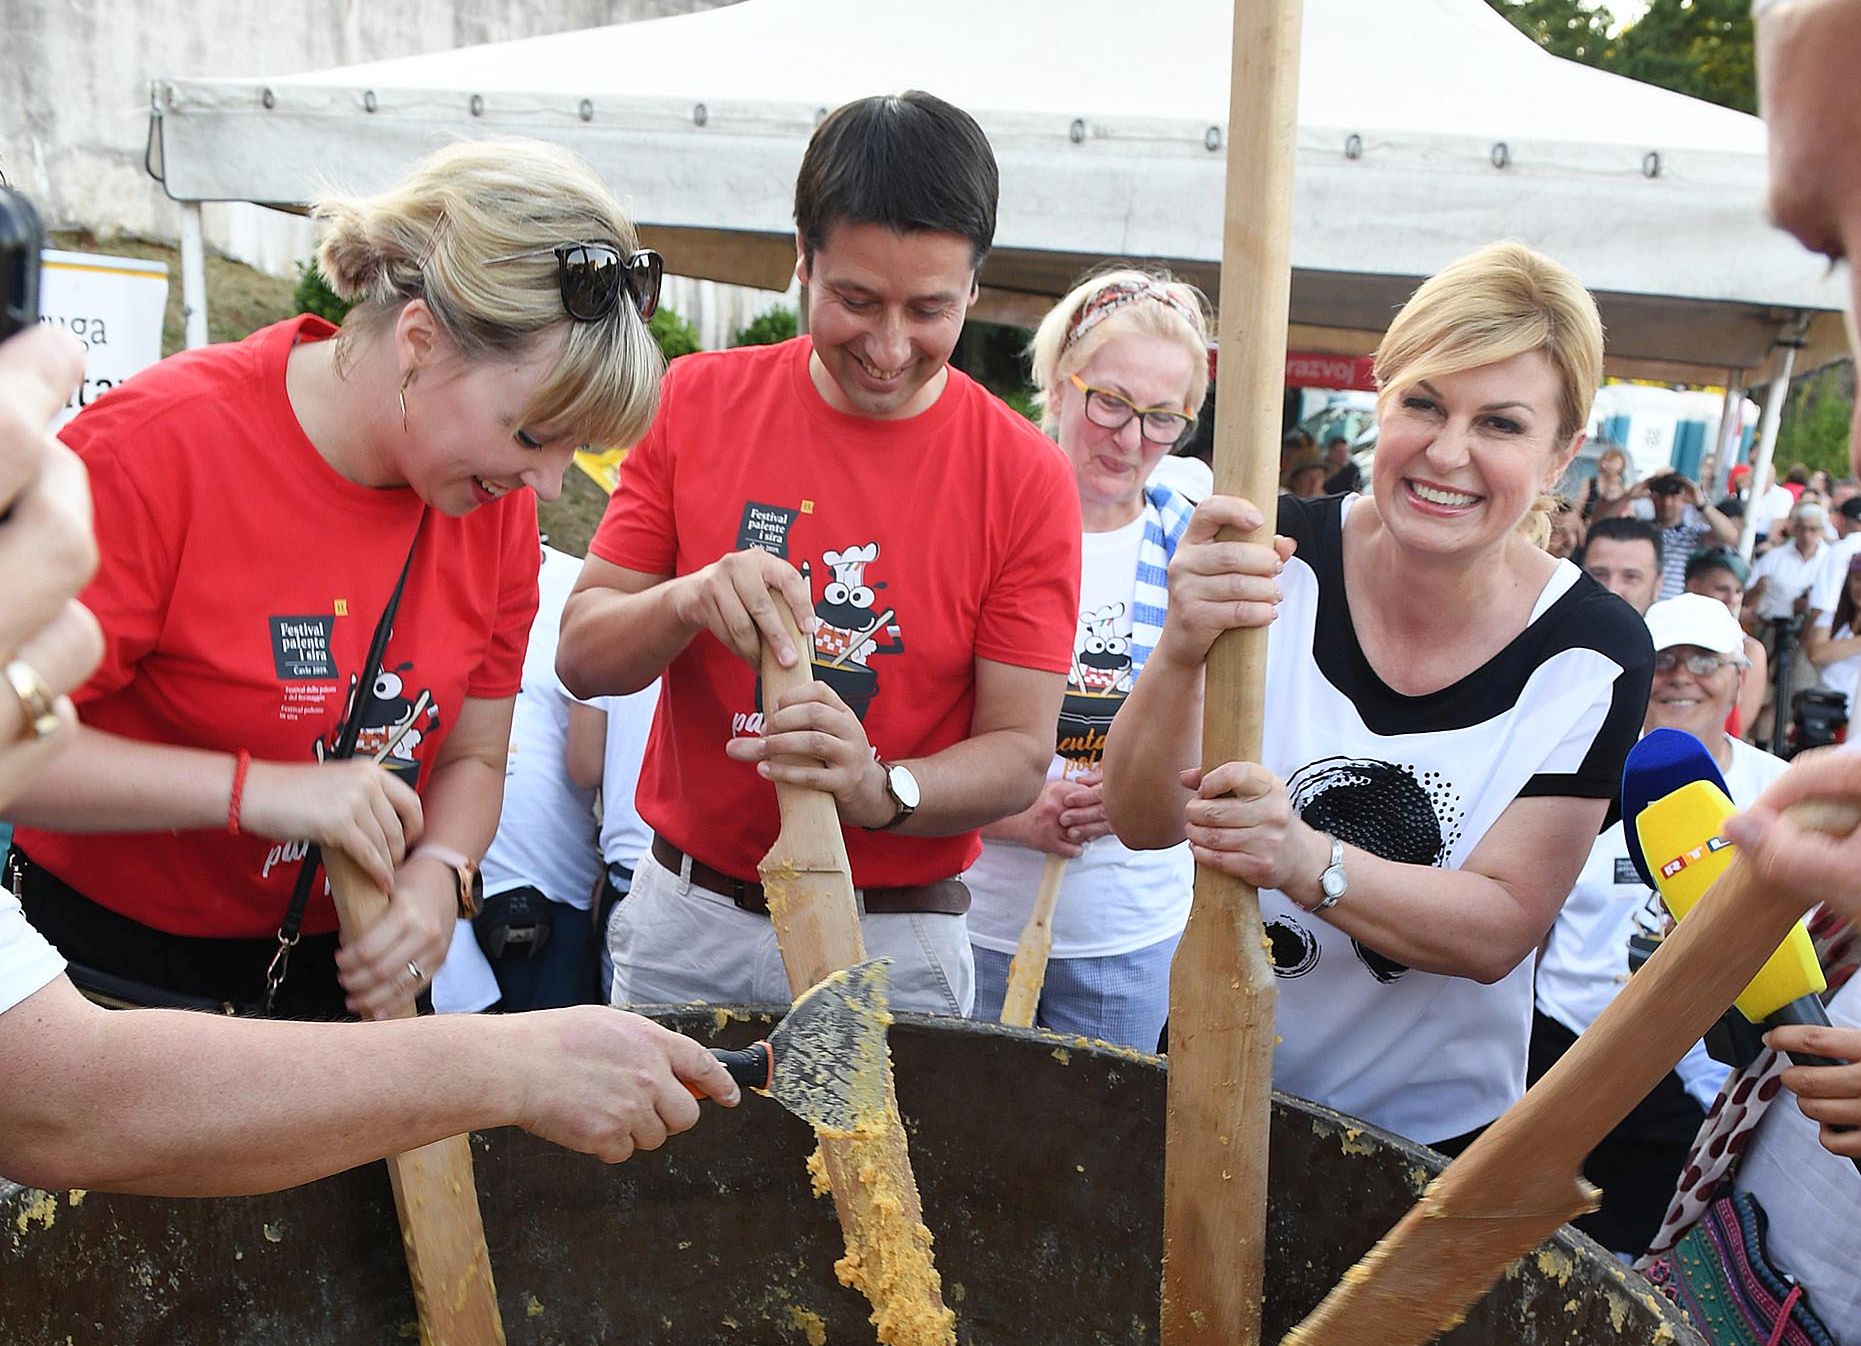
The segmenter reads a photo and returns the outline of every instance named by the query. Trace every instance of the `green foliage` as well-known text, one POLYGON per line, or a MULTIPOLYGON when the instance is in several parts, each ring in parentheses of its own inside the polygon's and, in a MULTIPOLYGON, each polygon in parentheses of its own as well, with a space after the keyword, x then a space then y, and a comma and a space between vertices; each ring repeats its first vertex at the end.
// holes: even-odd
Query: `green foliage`
POLYGON ((730 347, 776 344, 793 339, 798 333, 798 317, 796 309, 786 306, 778 306, 760 314, 732 335, 729 342, 730 347))
POLYGON ((1040 414, 1034 403, 1034 389, 1024 386, 1009 389, 1000 395, 1008 405, 1025 418, 1037 425, 1040 421, 1040 414))
POLYGON ((299 277, 292 296, 293 312, 297 314, 311 313, 339 326, 354 304, 338 296, 329 286, 313 260, 298 264, 299 277))
POLYGON ((1489 4, 1540 45, 1555 55, 1593 65, 1601 65, 1606 61, 1610 43, 1609 33, 1616 23, 1609 10, 1600 6, 1591 7, 1574 0, 1489 0, 1489 4))
POLYGON ((660 305, 649 322, 649 328, 665 359, 669 362, 677 357, 696 352, 702 349, 696 327, 668 306, 660 305))
POLYGON ((1617 73, 1749 113, 1757 112, 1753 31, 1748 0, 1654 0, 1642 18, 1619 35, 1615 59, 1608 67, 1617 73))
POLYGON ((1825 468, 1837 479, 1850 476, 1849 443, 1855 393, 1855 365, 1845 361, 1794 383, 1780 423, 1776 458, 1781 478, 1784 465, 1800 461, 1812 469, 1825 468))
POLYGON ((1490 5, 1551 53, 1747 113, 1756 111, 1755 62, 1749 0, 1653 0, 1641 18, 1610 36, 1615 21, 1608 9, 1578 0, 1487 0, 1490 5))

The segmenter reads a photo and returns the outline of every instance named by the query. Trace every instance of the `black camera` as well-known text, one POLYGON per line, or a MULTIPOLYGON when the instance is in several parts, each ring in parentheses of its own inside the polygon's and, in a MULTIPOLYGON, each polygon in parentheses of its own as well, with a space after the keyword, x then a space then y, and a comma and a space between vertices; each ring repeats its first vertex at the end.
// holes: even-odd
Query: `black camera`
POLYGON ((1680 494, 1687 488, 1687 481, 1676 473, 1657 477, 1650 481, 1648 488, 1651 494, 1666 495, 1680 494))
POLYGON ((26 197, 0 185, 0 341, 37 323, 39 319, 39 284, 43 235, 38 215, 26 197))
POLYGON ((487 898, 482 909, 473 921, 475 938, 489 959, 533 958, 546 946, 553 932, 553 918, 548 900, 534 887, 519 887, 487 898))

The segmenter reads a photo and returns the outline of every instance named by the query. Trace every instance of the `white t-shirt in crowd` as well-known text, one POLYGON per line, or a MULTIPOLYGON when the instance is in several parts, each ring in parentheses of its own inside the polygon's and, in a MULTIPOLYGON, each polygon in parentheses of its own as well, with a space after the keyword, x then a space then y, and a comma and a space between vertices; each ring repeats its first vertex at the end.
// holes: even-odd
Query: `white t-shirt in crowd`
POLYGON ((1779 520, 1787 520, 1797 503, 1797 498, 1781 483, 1774 483, 1761 497, 1747 506, 1748 513, 1755 517, 1754 531, 1760 535, 1768 535, 1779 520))
MULTIPOLYGON (((1664 909, 1657 894, 1642 883, 1630 859, 1622 822, 1617 822, 1599 837, 1553 927, 1539 965, 1536 980, 1536 1008, 1577 1035, 1587 1030, 1629 978, 1629 942, 1638 926, 1658 934, 1664 923, 1664 909)), ((1724 774, 1729 798, 1740 808, 1747 807, 1787 768, 1784 760, 1729 736, 1732 757, 1724 774)), ((1710 1108, 1729 1070, 1696 1043, 1677 1068, 1682 1083, 1704 1110, 1710 1108)))
POLYGON ((1805 558, 1793 539, 1772 548, 1756 560, 1751 572, 1752 584, 1761 579, 1765 582, 1753 615, 1762 620, 1787 617, 1793 614, 1796 599, 1812 588, 1829 550, 1828 545, 1819 543, 1816 552, 1805 558))
MULTIPOLYGON (((1280 497, 1279 531, 1296 539, 1297 550, 1279 578, 1285 597, 1269 635, 1263 765, 1287 784, 1293 806, 1307 824, 1393 862, 1460 869, 1506 809, 1519 797, 1610 798, 1619 790, 1621 765, 1640 727, 1653 659, 1647 629, 1633 611, 1568 562, 1560 562, 1539 596, 1525 630, 1483 666, 1447 688, 1418 697, 1398 693, 1379 678, 1357 640, 1342 568, 1341 527, 1355 496, 1296 501, 1280 497)), ((1259 898, 1279 982, 1274 1085, 1429 1144, 1490 1123, 1523 1094, 1533 1000, 1530 956, 1493 985, 1407 968, 1270 889, 1259 898)))
POLYGON ((64 959, 27 921, 19 905, 10 892, 0 889, 0 1013, 5 1013, 49 984, 64 972, 64 959))
MULTIPOLYGON (((1847 698, 1848 710, 1851 720, 1861 717, 1861 653, 1834 662, 1819 669, 1822 687, 1841 693, 1847 698)), ((1851 625, 1845 622, 1841 629, 1830 633, 1833 639, 1850 638, 1856 634, 1851 625)), ((1824 613, 1818 625, 1827 632, 1830 627, 1830 614, 1824 613)))
POLYGON ((1839 600, 1850 562, 1861 549, 1861 530, 1847 537, 1825 545, 1818 554, 1818 565, 1809 589, 1809 609, 1827 615, 1832 613, 1839 600))
POLYGON ((602 788, 602 815, 599 833, 599 853, 605 865, 621 865, 632 871, 651 843, 652 831, 637 812, 636 793, 645 750, 660 692, 661 682, 657 679, 631 695, 598 697, 587 703, 604 711, 607 717, 602 788))
MULTIPOLYGON (((1181 933, 1192 897, 1193 860, 1185 843, 1163 850, 1133 851, 1109 835, 1088 844, 1080 856, 1068 862, 1052 920, 1053 958, 1105 957, 1138 951, 1181 933)), ((1106 733, 1131 686, 1131 610, 1145 517, 1142 513, 1132 524, 1106 533, 1084 533, 1080 619, 1049 779, 1096 770, 1100 764, 1106 733)), ((997 953, 1014 953, 1032 908, 1046 859, 1044 853, 1006 841, 986 838, 980 858, 964 876, 973 896, 968 921, 972 944, 997 953)))
POLYGON ((579 788, 569 779, 566 758, 569 695, 559 682, 554 667, 562 609, 581 570, 579 559, 546 546, 539 578, 540 602, 526 651, 522 684, 516 701, 500 825, 482 864, 487 896, 522 886, 533 886, 551 900, 589 910, 599 870, 593 791, 579 788))
MULTIPOLYGON (((580 573, 580 559, 544 545, 539 576, 540 604, 529 634, 520 689, 514 705, 500 825, 481 863, 487 896, 525 886, 534 887, 549 899, 588 910, 599 871, 592 791, 579 790, 568 778, 566 760, 568 694, 556 677, 554 665, 562 608, 580 573)), ((438 1012, 474 1012, 495 1003, 501 994, 489 964, 466 920, 456 926, 447 961, 434 976, 433 999, 438 1012)))
MULTIPOLYGON (((1861 1346, 1861 1174, 1851 1160, 1830 1153, 1820 1145, 1817 1124, 1804 1117, 1793 1096, 1786 1090, 1766 1111, 1752 1136, 1736 1174, 1736 1186, 1752 1195, 1767 1215, 1766 1247, 1776 1266, 1802 1284, 1815 1314, 1829 1328, 1839 1346, 1861 1346)), ((1855 977, 1827 1005, 1832 1024, 1861 1029, 1861 977, 1855 977)))

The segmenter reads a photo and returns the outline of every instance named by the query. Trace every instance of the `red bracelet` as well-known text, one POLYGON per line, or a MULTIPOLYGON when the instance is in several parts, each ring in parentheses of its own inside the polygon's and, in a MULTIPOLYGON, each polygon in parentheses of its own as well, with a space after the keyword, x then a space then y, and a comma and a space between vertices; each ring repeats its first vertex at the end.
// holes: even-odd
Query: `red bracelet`
POLYGON ((236 836, 241 834, 240 818, 243 792, 251 757, 250 751, 242 749, 237 752, 227 811, 226 828, 229 834, 236 836))

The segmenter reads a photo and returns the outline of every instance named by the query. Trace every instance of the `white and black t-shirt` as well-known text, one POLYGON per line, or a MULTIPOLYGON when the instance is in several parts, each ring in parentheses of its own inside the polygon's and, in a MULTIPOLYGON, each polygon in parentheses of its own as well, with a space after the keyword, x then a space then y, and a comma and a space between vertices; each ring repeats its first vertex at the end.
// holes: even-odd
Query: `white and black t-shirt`
POLYGON ((65 965, 59 954, 26 920, 18 903, 10 892, 0 887, 0 1014, 5 1012, 42 989, 62 973, 65 965))
MULTIPOLYGON (((1651 641, 1635 611, 1566 561, 1559 564, 1521 634, 1482 667, 1439 692, 1409 697, 1388 687, 1372 668, 1355 636, 1342 570, 1342 524, 1355 497, 1299 501, 1281 497, 1278 528, 1299 544, 1279 581, 1285 596, 1270 635, 1263 764, 1287 783, 1293 805, 1308 824, 1384 858, 1417 865, 1459 868, 1514 799, 1531 796, 1613 797, 1643 717, 1652 669, 1651 641)), ((1259 895, 1279 981, 1275 1086, 1357 1116, 1424 1143, 1450 1138, 1489 1123, 1522 1095, 1532 1012, 1531 959, 1494 985, 1408 969, 1305 911, 1273 889, 1259 895)))

